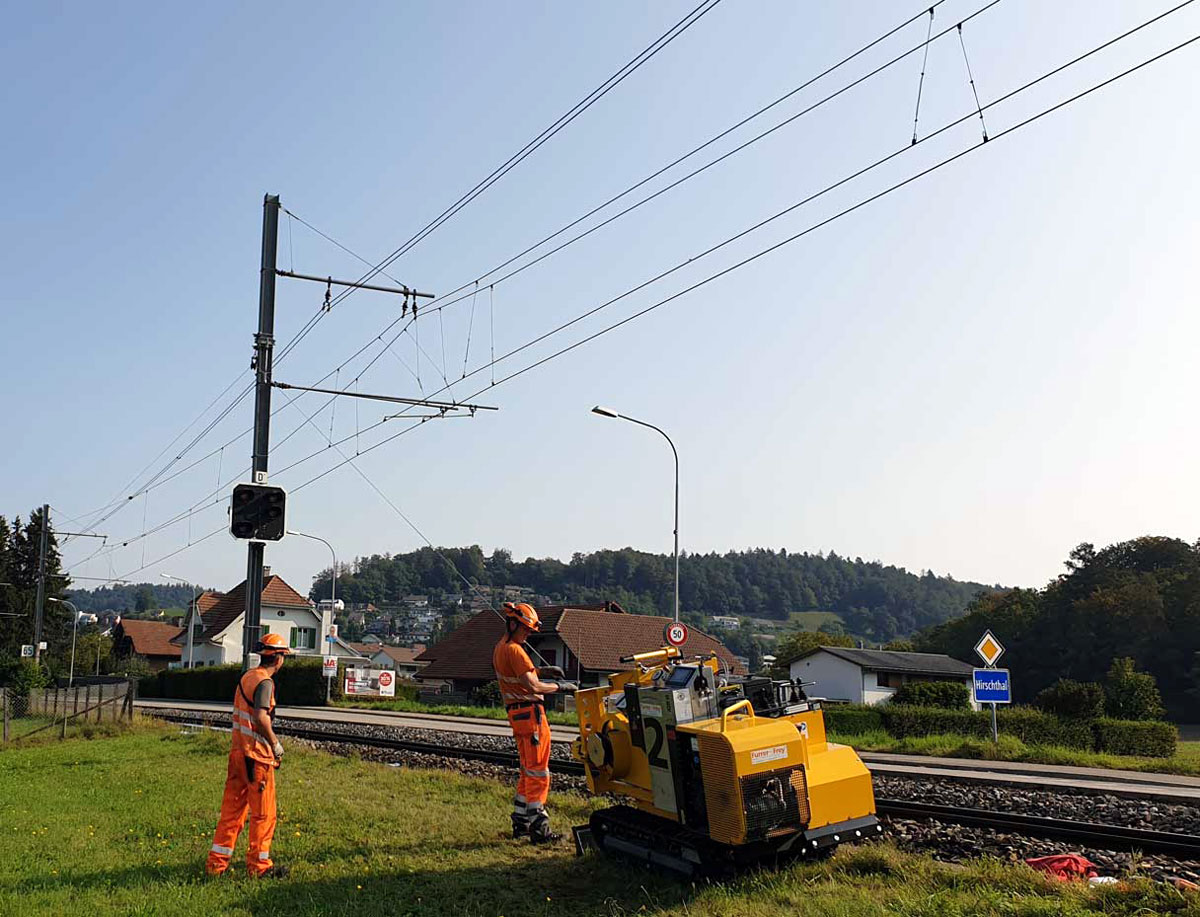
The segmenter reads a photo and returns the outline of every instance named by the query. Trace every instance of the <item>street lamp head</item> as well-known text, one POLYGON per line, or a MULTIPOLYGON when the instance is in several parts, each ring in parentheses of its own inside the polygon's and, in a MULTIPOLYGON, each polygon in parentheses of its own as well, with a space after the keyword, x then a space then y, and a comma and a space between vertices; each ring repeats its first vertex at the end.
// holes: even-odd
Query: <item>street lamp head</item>
POLYGON ((619 419, 621 415, 612 409, 597 405, 593 408, 591 412, 600 416, 617 419, 619 419))

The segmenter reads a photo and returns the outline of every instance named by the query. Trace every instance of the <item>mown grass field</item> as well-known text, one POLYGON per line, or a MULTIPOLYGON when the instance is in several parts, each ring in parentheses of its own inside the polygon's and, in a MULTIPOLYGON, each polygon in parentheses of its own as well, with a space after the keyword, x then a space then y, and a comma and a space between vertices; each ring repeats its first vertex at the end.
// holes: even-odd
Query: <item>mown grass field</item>
MULTIPOLYGON (((453 917, 548 915, 694 915, 698 917, 775 917, 795 913, 847 917, 882 914, 928 917, 947 915, 1200 915, 1200 899, 1138 879, 1125 890, 1096 891, 1051 883, 1024 866, 982 862, 956 868, 880 845, 844 849, 828 862, 755 873, 722 885, 687 884, 598 857, 576 858, 568 845, 539 849, 505 838, 511 787, 442 772, 399 769, 292 747, 279 775, 280 821, 274 853, 294 869, 290 880, 260 883, 237 873, 209 881, 202 870, 221 791, 228 738, 215 734, 184 735, 163 727, 142 727, 122 736, 0 749, 0 915, 306 915, 348 913, 453 917)), ((585 819, 592 803, 579 796, 559 795, 551 802, 562 827, 585 819)))
POLYGON ((824 624, 843 624, 841 617, 837 613, 818 611, 809 611, 807 612, 791 612, 789 619, 790 623, 797 626, 802 630, 815 632, 824 624))

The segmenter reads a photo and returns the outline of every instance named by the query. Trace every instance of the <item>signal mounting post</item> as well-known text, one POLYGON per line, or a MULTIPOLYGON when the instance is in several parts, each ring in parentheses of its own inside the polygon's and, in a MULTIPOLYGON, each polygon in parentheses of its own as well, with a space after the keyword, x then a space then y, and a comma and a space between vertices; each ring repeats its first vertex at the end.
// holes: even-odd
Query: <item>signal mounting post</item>
MULTIPOLYGON (((258 485, 268 484, 273 349, 274 339, 275 285, 277 275, 326 284, 327 290, 334 285, 396 294, 404 297, 405 312, 411 297, 415 317, 417 298, 431 299, 435 294, 421 292, 404 286, 398 288, 384 287, 363 282, 345 281, 279 270, 277 266, 278 230, 281 203, 278 195, 265 194, 263 204, 263 214, 258 327, 254 337, 255 398, 252 459, 252 483, 258 485)), ((261 628, 261 606, 264 577, 265 543, 260 540, 250 540, 248 545, 243 642, 243 667, 248 668, 261 628)), ((441 412, 468 407, 464 405, 452 405, 447 407, 437 406, 441 412)))

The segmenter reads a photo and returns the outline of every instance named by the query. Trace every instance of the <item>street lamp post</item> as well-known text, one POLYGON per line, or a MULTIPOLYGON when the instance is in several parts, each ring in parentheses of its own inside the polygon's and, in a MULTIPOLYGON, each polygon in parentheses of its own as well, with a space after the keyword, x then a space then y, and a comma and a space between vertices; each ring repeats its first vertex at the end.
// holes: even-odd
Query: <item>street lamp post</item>
POLYGON ((594 406, 592 413, 605 417, 624 420, 654 430, 666 439, 671 448, 675 463, 674 524, 674 621, 679 622, 679 459, 677 450, 671 438, 660 428, 652 424, 619 413, 614 410, 600 406, 594 406))
MULTIPOLYGON (((330 616, 334 613, 336 606, 336 585, 338 570, 336 552, 330 543, 321 537, 296 531, 289 530, 287 534, 311 539, 322 543, 330 550, 332 558, 332 574, 331 583, 330 616)), ((332 655, 332 641, 327 641, 330 627, 323 612, 321 618, 321 633, 318 643, 325 640, 329 645, 329 649, 332 655)), ((332 676, 327 681, 327 704, 331 697, 332 676)))
POLYGON ((74 618, 71 655, 69 674, 69 687, 73 686, 73 673, 76 649, 76 643, 79 615, 77 608, 68 600, 52 597, 48 597, 48 601, 65 605, 72 611, 74 618))
POLYGON ((198 589, 196 585, 176 576, 166 573, 160 573, 160 576, 169 580, 174 580, 192 586, 193 590, 193 597, 192 614, 187 617, 187 624, 188 668, 194 668, 194 624, 193 617, 199 615, 198 602, 198 589))

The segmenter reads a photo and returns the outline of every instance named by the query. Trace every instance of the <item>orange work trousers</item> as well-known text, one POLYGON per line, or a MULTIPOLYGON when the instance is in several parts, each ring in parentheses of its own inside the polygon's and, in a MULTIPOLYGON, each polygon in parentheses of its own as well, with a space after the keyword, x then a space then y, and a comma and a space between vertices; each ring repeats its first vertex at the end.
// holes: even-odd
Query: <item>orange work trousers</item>
POLYGON ((512 709, 507 713, 517 744, 520 770, 514 807, 514 824, 523 822, 527 824, 544 819, 545 804, 550 790, 550 775, 549 768, 551 745, 550 728, 543 708, 539 705, 512 709))
POLYGON ((270 856, 270 847, 276 827, 276 800, 274 766, 258 762, 235 752, 229 755, 227 775, 219 819, 206 865, 208 874, 219 875, 228 868, 238 837, 249 813, 250 818, 247 857, 247 874, 254 876, 260 875, 273 865, 270 856))

